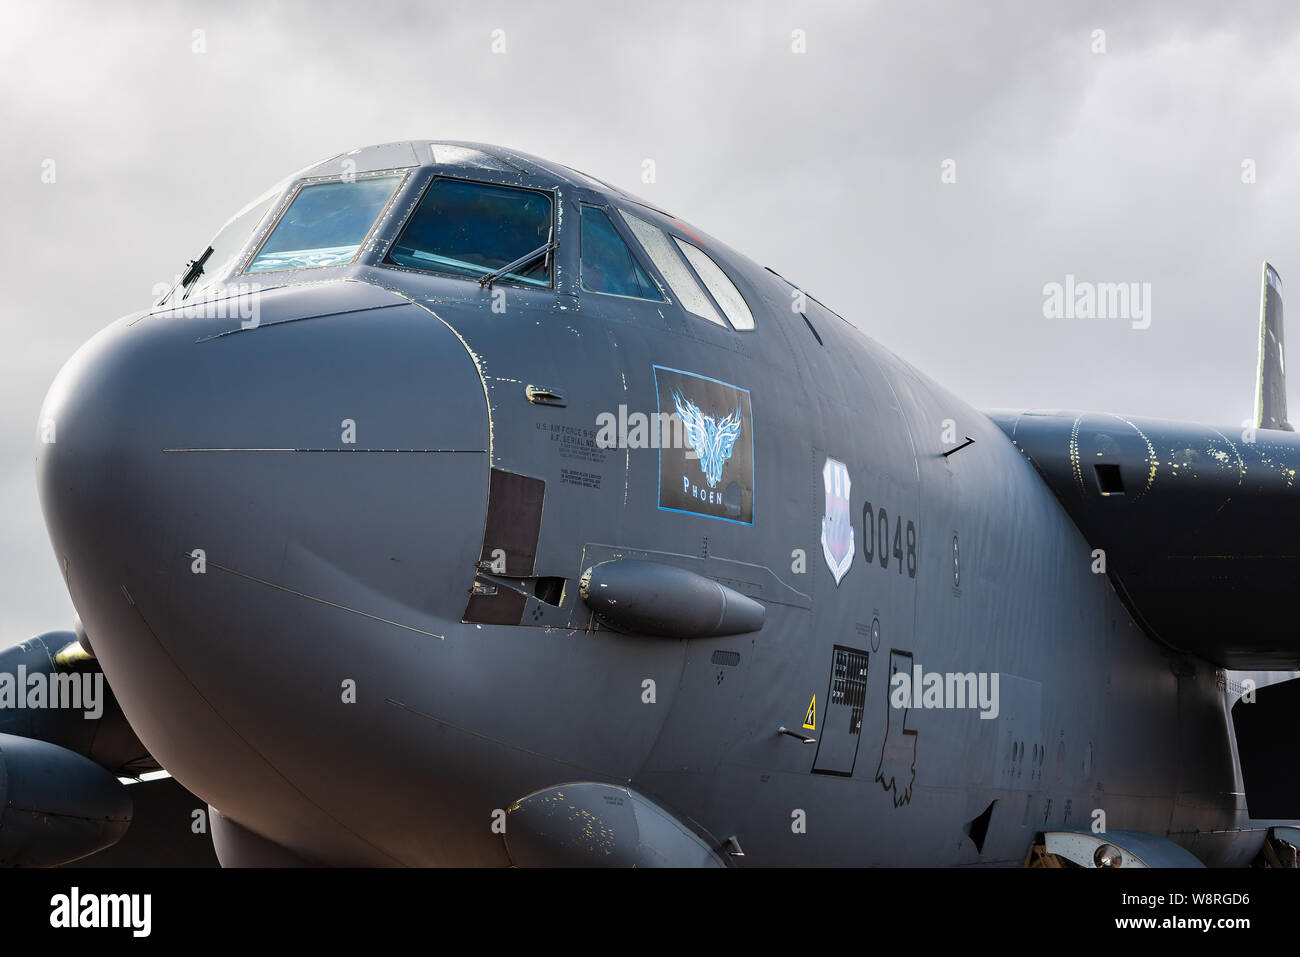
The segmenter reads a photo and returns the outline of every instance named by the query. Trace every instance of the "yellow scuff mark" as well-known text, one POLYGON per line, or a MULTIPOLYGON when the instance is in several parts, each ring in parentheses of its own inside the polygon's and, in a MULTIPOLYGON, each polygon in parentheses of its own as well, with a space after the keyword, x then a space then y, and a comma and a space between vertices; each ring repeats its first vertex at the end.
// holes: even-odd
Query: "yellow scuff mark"
MULTIPOLYGON (((1234 443, 1220 431, 1219 436, 1228 446, 1236 457, 1237 461, 1238 481, 1238 488, 1244 482, 1246 471, 1246 467, 1244 459, 1234 443)), ((1224 455, 1224 464, 1230 464, 1229 457, 1224 455)))
POLYGON ((1080 494, 1086 496, 1086 487, 1083 481, 1078 438, 1082 416, 1078 416, 1074 421, 1068 446, 1068 450, 1072 471, 1080 494))
POLYGON ((85 651, 76 640, 70 642, 54 655, 54 661, 60 668, 68 668, 94 660, 92 656, 85 651))
POLYGON ((1114 417, 1125 423, 1136 432, 1146 445, 1150 464, 1146 484, 1136 498, 1139 499, 1149 492, 1154 482, 1159 464, 1156 458, 1152 443, 1142 430, 1132 421, 1122 416, 1115 415, 1114 417))

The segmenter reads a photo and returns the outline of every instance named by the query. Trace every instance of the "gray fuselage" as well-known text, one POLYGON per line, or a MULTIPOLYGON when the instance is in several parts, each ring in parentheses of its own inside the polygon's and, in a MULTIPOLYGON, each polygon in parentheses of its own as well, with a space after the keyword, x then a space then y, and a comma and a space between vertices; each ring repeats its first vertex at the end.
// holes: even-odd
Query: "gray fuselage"
POLYGON ((510 863, 496 813, 536 790, 589 780, 632 787, 717 847, 733 837, 750 865, 1020 864, 1037 831, 1092 824, 1167 835, 1213 865, 1247 863, 1264 837, 1247 816, 1233 750, 1224 673, 1147 638, 1094 562, 1091 547, 1036 472, 998 426, 776 275, 682 223, 567 169, 513 153, 509 171, 433 164, 427 144, 396 144, 350 155, 357 171, 400 170, 406 178, 354 263, 238 277, 259 282, 198 316, 165 307, 123 318, 83 347, 58 376, 41 415, 59 427, 37 458, 42 503, 60 569, 113 690, 144 745, 183 785, 244 828, 314 864, 501 865, 510 863), (557 243, 552 286, 495 285, 383 263, 385 252, 434 175, 531 187, 554 195, 557 243), (664 507, 660 451, 598 443, 600 416, 660 410, 658 381, 674 370, 748 392, 752 523, 664 507), (701 246, 729 275, 755 317, 750 332, 702 321, 669 296, 655 302, 583 290, 576 228, 582 203, 627 210, 701 246), (691 569, 760 601, 767 615, 758 633, 681 640, 620 633, 591 616, 577 592, 585 568, 626 555, 691 569), (493 475, 520 475, 545 483, 541 515, 527 567, 482 567, 493 475), (997 679, 997 708, 890 706, 890 674, 912 670, 997 679), (854 550, 838 585, 822 543, 828 459, 845 466, 854 550), (519 582, 518 623, 504 624, 493 588, 519 582), (836 683, 837 649, 867 676, 847 697, 836 683), (776 730, 806 726, 816 696, 811 745, 776 730), (970 826, 992 805, 979 848, 970 826), (563 399, 531 402, 530 385, 563 399))

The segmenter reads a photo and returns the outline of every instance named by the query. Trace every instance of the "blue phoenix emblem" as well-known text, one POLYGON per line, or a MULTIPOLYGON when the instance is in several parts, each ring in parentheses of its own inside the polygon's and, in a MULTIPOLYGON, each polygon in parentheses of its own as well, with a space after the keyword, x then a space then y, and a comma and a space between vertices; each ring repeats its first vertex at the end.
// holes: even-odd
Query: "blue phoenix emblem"
POLYGON ((684 424, 686 440, 699 456, 700 466, 710 488, 716 487, 721 478, 724 465, 731 458, 734 446, 741 433, 741 425, 739 408, 719 419, 706 415, 693 403, 674 391, 673 396, 676 409, 684 424))

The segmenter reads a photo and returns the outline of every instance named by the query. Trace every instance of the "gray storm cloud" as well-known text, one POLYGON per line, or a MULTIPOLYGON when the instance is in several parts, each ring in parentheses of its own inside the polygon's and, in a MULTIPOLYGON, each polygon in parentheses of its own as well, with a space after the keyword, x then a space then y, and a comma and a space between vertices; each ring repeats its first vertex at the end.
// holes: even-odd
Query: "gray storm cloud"
POLYGON ((980 407, 1080 407, 1235 425, 1251 413, 1260 260, 1270 258, 1285 280, 1300 273, 1292 223, 1298 204, 1300 13, 1289 4, 997 3, 548 3, 6 4, 0 11, 0 173, 4 411, 0 463, 4 552, 0 590, 0 645, 71 623, 72 613, 40 520, 32 469, 37 410, 61 362, 106 322, 145 303, 154 284, 170 280, 232 212, 280 177, 312 161, 368 143, 416 137, 483 140, 550 157, 626 188, 781 272, 914 364, 980 407), (1125 322, 1044 317, 1043 287, 1069 276, 1091 283, 1150 283, 1154 306, 1147 329, 1125 322), (655 161, 655 183, 642 182, 645 159, 655 161), (807 52, 793 52, 794 31, 803 31, 807 52), (41 181, 51 159, 56 181, 41 181))

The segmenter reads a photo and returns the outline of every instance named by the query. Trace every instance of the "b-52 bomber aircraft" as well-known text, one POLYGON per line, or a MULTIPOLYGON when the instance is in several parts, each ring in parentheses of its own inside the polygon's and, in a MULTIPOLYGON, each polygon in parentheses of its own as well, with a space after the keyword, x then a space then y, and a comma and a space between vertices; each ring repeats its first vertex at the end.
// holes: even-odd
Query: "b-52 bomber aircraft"
POLYGON ((81 347, 52 383, 38 422, 37 471, 42 512, 79 624, 23 643, 0 656, 1 861, 22 864, 73 861, 115 842, 132 819, 129 777, 162 768, 209 807, 213 845, 223 865, 1238 865, 1294 862, 1300 795, 1293 753, 1300 647, 1290 590, 1300 577, 1300 441, 1286 422, 1280 278, 1265 266, 1256 420, 1229 430, 1090 412, 981 413, 856 329, 799 287, 661 209, 562 165, 491 145, 420 141, 363 148, 297 172, 237 214, 151 307, 118 320, 81 347), (70 693, 107 682, 96 709, 70 710, 70 693))

